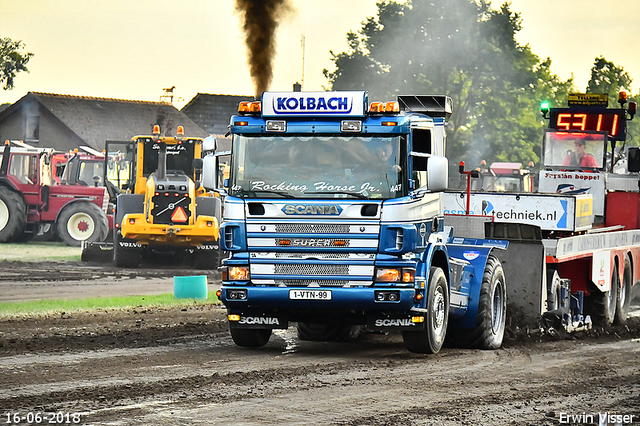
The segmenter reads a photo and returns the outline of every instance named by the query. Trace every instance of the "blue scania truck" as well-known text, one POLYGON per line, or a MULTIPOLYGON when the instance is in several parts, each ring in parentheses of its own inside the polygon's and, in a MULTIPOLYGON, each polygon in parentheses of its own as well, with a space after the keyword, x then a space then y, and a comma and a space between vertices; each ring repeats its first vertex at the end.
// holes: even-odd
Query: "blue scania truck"
POLYGON ((259 347, 266 345, 274 329, 285 329, 295 323, 299 338, 307 340, 354 340, 361 331, 401 331, 407 350, 418 353, 437 353, 446 339, 458 345, 490 349, 501 346, 505 327, 507 287, 502 266, 494 251, 507 248, 505 242, 454 237, 451 227, 446 226, 440 199, 447 186, 448 162, 445 156, 446 124, 452 112, 452 102, 448 96, 399 96, 392 102, 369 102, 367 91, 343 91, 339 92, 264 92, 261 101, 242 102, 230 122, 232 145, 229 176, 225 180, 219 174, 219 153, 204 158, 203 185, 218 191, 224 200, 220 240, 229 257, 222 264, 222 287, 217 294, 227 308, 231 336, 238 346, 259 347))

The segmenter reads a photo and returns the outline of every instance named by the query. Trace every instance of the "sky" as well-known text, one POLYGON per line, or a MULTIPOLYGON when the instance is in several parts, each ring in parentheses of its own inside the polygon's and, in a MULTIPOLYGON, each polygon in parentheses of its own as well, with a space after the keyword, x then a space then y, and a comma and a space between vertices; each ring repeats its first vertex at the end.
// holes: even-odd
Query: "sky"
MULTIPOLYGON (((0 0, 0 36, 22 41, 26 46, 24 50, 35 54, 28 64, 29 73, 18 73, 13 91, 0 90, 0 103, 13 103, 30 91, 135 100, 158 101, 166 88, 174 86, 174 106, 181 108, 198 93, 252 95, 255 89, 249 73, 240 15, 234 10, 234 0, 0 0)), ((539 58, 552 58, 551 71, 564 80, 573 75, 578 89, 585 90, 595 58, 600 55, 624 68, 634 79, 633 92, 637 93, 640 86, 640 57, 637 39, 640 26, 640 0, 511 0, 511 10, 521 14, 523 29, 517 35, 518 42, 529 46, 539 58)), ((305 91, 323 90, 327 85, 322 69, 333 69, 330 52, 339 53, 347 50, 346 35, 348 31, 357 32, 368 17, 377 15, 376 0, 290 0, 294 9, 284 16, 277 30, 276 53, 270 90, 289 91, 296 82, 302 83, 305 91)), ((493 1, 494 8, 502 3, 493 1)))

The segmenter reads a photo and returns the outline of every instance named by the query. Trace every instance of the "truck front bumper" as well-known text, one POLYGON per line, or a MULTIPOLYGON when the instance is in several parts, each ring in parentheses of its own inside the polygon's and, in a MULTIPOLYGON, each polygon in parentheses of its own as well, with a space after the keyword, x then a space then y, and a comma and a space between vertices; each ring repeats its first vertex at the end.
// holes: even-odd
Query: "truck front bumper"
POLYGON ((364 288, 356 287, 345 288, 317 287, 270 287, 232 286, 222 285, 220 300, 231 310, 255 309, 256 308, 270 310, 276 309, 283 310, 346 310, 377 311, 392 310, 399 311, 412 309, 416 303, 415 298, 416 292, 414 288, 400 287, 368 287, 364 288), (234 296, 242 295, 244 290, 245 299, 230 298, 234 296))

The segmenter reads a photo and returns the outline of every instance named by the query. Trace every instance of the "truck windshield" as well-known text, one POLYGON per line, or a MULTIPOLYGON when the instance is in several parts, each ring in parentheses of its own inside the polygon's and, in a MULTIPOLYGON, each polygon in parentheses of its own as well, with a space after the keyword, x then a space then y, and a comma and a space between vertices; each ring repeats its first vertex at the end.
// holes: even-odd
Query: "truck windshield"
POLYGON ((385 199, 399 196, 405 191, 401 182, 402 165, 399 159, 400 137, 357 136, 264 136, 254 137, 234 135, 232 162, 229 190, 230 195, 247 198, 346 198, 385 199))
POLYGON ((547 131, 544 136, 543 147, 544 147, 543 160, 545 166, 557 169, 577 170, 581 170, 585 169, 590 170, 602 168, 604 163, 604 154, 606 149, 607 137, 606 133, 571 132, 547 131))

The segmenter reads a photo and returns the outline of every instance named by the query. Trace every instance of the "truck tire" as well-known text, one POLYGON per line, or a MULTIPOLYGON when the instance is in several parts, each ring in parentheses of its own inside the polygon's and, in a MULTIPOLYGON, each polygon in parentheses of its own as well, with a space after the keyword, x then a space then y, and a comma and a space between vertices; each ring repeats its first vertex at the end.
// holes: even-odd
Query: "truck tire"
POLYGON ((485 266, 478 303, 478 309, 475 328, 471 329, 457 329, 448 336, 448 343, 450 342, 455 346, 460 347, 484 349, 498 349, 502 344, 506 323, 506 283, 503 268, 498 258, 493 255, 489 255, 485 266))
POLYGON ((120 246, 120 242, 122 241, 120 234, 117 230, 114 230, 113 259, 114 265, 121 268, 137 268, 140 264, 142 256, 142 250, 138 248, 125 248, 120 246))
POLYGON ((4 186, 0 186, 0 243, 12 242, 19 238, 22 234, 25 227, 26 219, 26 206, 24 200, 19 194, 4 186))
POLYGON ((347 342, 357 340, 363 327, 356 325, 333 325, 313 323, 297 323, 297 335, 300 340, 309 341, 328 341, 347 342))
POLYGON ((429 281, 427 299, 427 306, 428 312, 425 319, 425 329, 417 331, 407 331, 403 332, 403 338, 406 348, 411 352, 417 353, 434 354, 440 350, 444 342, 448 325, 449 297, 448 285, 445 274, 441 268, 437 267, 431 267, 429 277, 429 281))
POLYGON ((234 328, 230 328, 231 335, 234 342, 237 346, 257 348, 266 345, 269 340, 272 333, 272 329, 252 329, 234 328))
POLYGON ((82 241, 97 242, 104 241, 109 231, 108 220, 105 213, 95 204, 88 202, 75 202, 68 206, 60 213, 57 223, 57 232, 63 242, 69 246, 77 247, 81 246, 82 241))
POLYGON ((617 300, 615 314, 615 322, 618 324, 623 324, 627 322, 631 299, 631 284, 633 279, 632 274, 631 262, 627 256, 625 256, 625 261, 622 286, 618 288, 617 296, 617 300))
POLYGON ((586 314, 592 314, 594 322, 598 323, 600 325, 607 326, 613 324, 615 317, 619 286, 618 268, 616 264, 612 274, 610 290, 604 292, 596 288, 594 288, 585 304, 587 309, 586 314))

